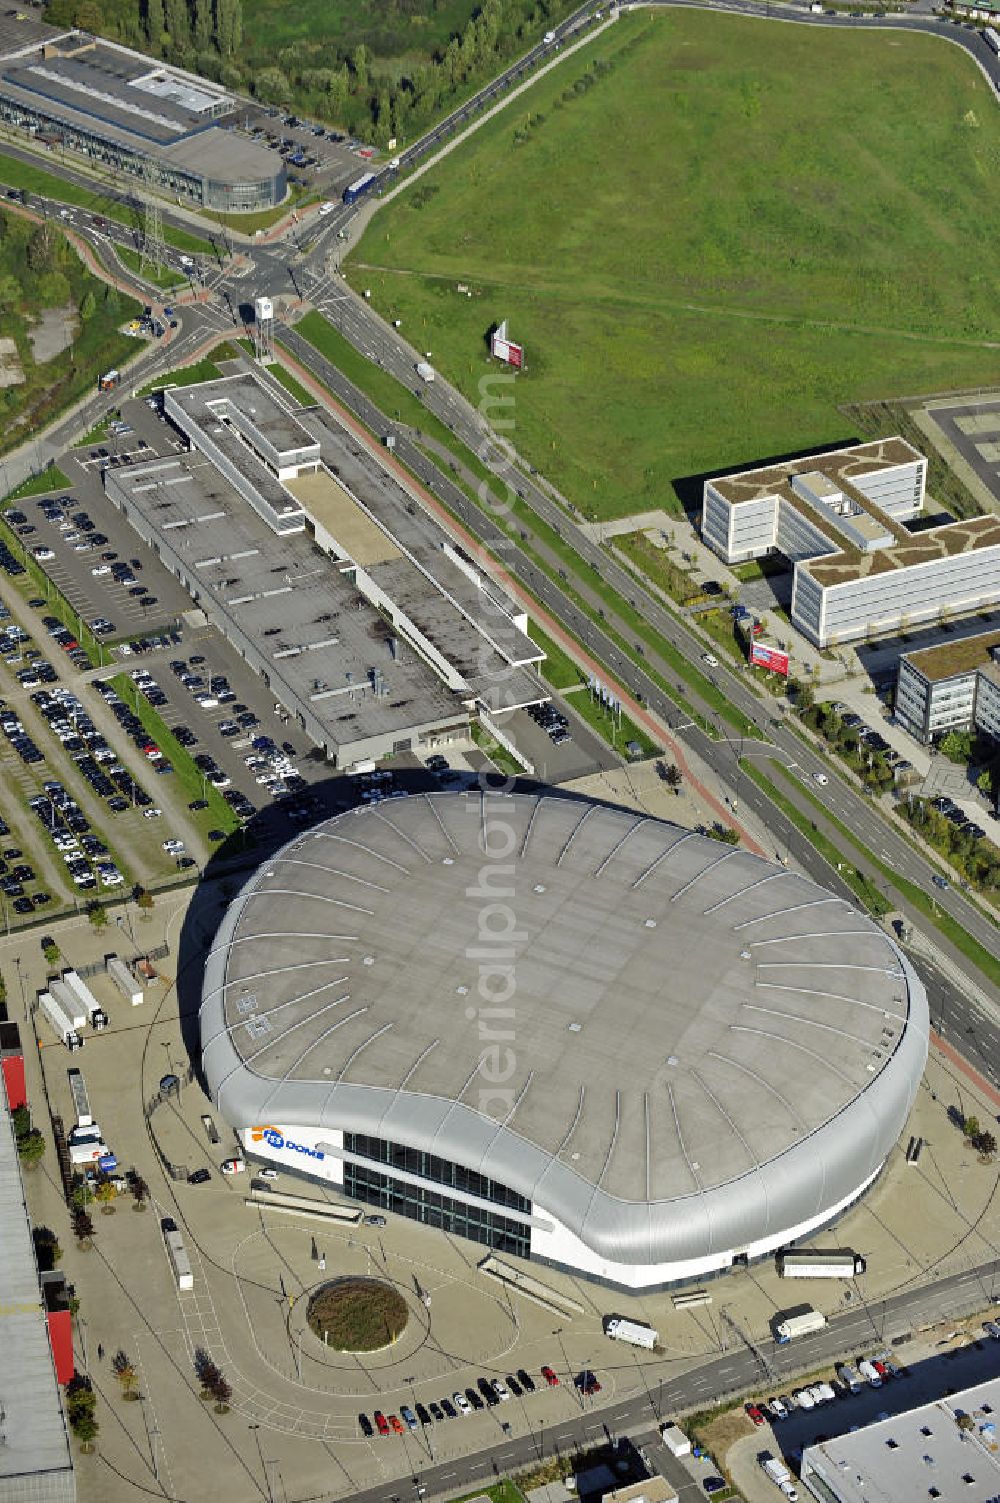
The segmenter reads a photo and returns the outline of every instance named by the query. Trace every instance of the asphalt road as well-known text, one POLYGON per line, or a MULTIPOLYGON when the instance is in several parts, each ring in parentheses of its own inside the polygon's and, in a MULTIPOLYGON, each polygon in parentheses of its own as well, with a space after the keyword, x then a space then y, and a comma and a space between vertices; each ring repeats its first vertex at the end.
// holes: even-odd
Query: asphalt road
MULTIPOLYGON (((762 795, 751 795, 749 779, 740 778, 732 744, 710 738, 669 700, 641 666, 623 655, 606 630, 585 612, 411 442, 406 435, 292 329, 281 332, 281 340, 374 431, 397 433, 397 454, 482 543, 494 550, 548 611, 709 766, 733 800, 743 798, 774 828, 775 812, 762 795)), ((722 665, 711 674, 730 703, 773 744, 775 759, 798 769, 805 780, 822 771, 831 779, 821 794, 826 807, 894 872, 922 887, 989 950, 997 948, 997 928, 953 887, 941 894, 929 882, 933 867, 884 818, 873 800, 857 792, 836 769, 775 717, 774 705, 759 698, 741 676, 722 665)), ((428 386, 413 374, 419 354, 403 345, 399 336, 341 281, 335 281, 326 301, 338 329, 359 349, 416 393, 468 448, 483 453, 484 421, 440 376, 428 386)), ((652 628, 691 662, 699 665, 703 647, 682 622, 591 540, 529 473, 513 469, 494 446, 498 472, 515 486, 524 503, 567 541, 613 593, 629 601, 652 628)), ((603 612, 607 625, 627 641, 635 638, 629 626, 568 568, 575 591, 603 612)), ((786 820, 775 828, 808 871, 815 872, 815 863, 804 855, 805 840, 792 841, 786 820)), ((669 681, 677 679, 670 664, 643 645, 645 660, 669 681)), ((710 720, 715 712, 687 684, 679 685, 685 699, 710 720)), ((899 894, 895 903, 914 922, 926 922, 899 894)), ((953 950, 956 964, 970 963, 953 950)), ((322 298, 322 283, 317 280, 314 293, 322 298)), ((826 881, 830 870, 821 862, 826 881)))
MULTIPOLYGON (((993 1263, 967 1270, 871 1306, 862 1304, 831 1321, 825 1329, 779 1348, 770 1342, 754 1351, 738 1343, 715 1358, 661 1382, 647 1376, 648 1390, 636 1397, 601 1405, 600 1398, 588 1401, 578 1418, 517 1438, 502 1436, 496 1445, 457 1462, 453 1460, 419 1471, 411 1485, 424 1487, 429 1495, 448 1492, 459 1497, 464 1491, 559 1452, 566 1453, 583 1444, 602 1444, 609 1433, 617 1436, 696 1406, 707 1406, 727 1395, 751 1391, 756 1384, 782 1392, 795 1374, 816 1369, 861 1350, 879 1347, 931 1320, 952 1316, 985 1305, 1000 1287, 1000 1264, 993 1263)), ((356 1503, 387 1503, 410 1496, 410 1486, 395 1480, 351 1495, 356 1503)))

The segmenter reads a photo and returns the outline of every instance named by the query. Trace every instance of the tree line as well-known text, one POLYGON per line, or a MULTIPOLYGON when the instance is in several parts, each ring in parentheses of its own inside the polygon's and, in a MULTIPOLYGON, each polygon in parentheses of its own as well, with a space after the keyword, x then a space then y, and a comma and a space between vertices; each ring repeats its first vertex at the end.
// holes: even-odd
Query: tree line
POLYGON ((45 19, 55 25, 74 26, 112 38, 258 98, 262 103, 287 107, 338 126, 384 147, 390 139, 412 140, 463 97, 469 94, 525 49, 570 9, 570 0, 482 0, 463 29, 430 56, 401 72, 364 43, 345 48, 335 37, 310 37, 267 52, 244 28, 241 0, 49 0, 45 19))

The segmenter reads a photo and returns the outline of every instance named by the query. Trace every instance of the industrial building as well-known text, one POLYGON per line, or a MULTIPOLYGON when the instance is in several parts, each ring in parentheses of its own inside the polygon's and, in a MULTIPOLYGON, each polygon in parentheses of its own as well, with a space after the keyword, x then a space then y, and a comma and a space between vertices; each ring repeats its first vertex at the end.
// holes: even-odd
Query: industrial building
POLYGON ((1000 1412, 1000 1378, 893 1416, 807 1447, 802 1454, 801 1480, 808 1497, 827 1503, 917 1503, 921 1500, 960 1500, 964 1503, 995 1503, 1000 1494, 1000 1453, 998 1427, 1000 1412))
POLYGON ((952 730, 980 731, 1000 741, 1000 631, 993 631, 946 642, 901 656, 898 664, 895 711, 899 723, 915 738, 925 744, 931 744, 952 730))
POLYGON ((826 648, 980 608, 1000 601, 1000 518, 987 515, 912 532, 906 524, 921 518, 925 504, 926 458, 901 438, 890 438, 709 480, 704 485, 702 523, 703 540, 730 565, 781 553, 793 564, 792 623, 815 646, 826 648))
POLYGON ((0 28, 0 120, 47 144, 76 152, 114 176, 120 173, 149 182, 162 193, 200 207, 237 212, 264 209, 283 202, 287 189, 284 163, 278 154, 229 129, 237 119, 238 101, 218 85, 115 44, 78 31, 63 32, 34 23, 24 32, 7 19, 0 28))
MULTIPOLYGON (((55 1336, 37 1266, 6 1087, 11 1077, 5 1068, 0 1086, 0 1303, 3 1319, 3 1359, 0 1363, 0 1503, 74 1503, 76 1487, 69 1437, 61 1403, 53 1352, 55 1336)), ((69 1376, 72 1372, 72 1342, 68 1309, 57 1316, 61 1334, 69 1343, 69 1376)))
POLYGON ((294 410, 255 374, 244 373, 193 386, 166 389, 164 410, 190 443, 189 453, 105 472, 106 492, 205 613, 257 672, 310 738, 342 767, 469 734, 470 720, 538 702, 549 696, 535 670, 545 654, 528 637, 526 617, 471 559, 451 544, 432 516, 413 499, 393 472, 355 442, 322 408, 294 410))
POLYGON ((904 1127, 923 1072, 929 1040, 925 988, 892 938, 847 903, 790 869, 639 813, 554 795, 430 793, 346 812, 298 836, 250 877, 224 915, 205 962, 200 1019, 201 1065, 217 1107, 252 1157, 318 1178, 350 1199, 631 1292, 700 1280, 768 1254, 833 1223, 874 1182, 904 1127))

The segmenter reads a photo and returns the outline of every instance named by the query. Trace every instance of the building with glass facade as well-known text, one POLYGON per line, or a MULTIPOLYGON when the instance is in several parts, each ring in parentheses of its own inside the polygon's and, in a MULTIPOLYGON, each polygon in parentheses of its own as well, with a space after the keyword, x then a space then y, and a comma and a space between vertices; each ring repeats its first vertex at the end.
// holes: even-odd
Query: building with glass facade
POLYGON ((924 988, 892 938, 847 903, 788 868, 641 814, 578 799, 481 791, 422 795, 350 810, 301 834, 263 863, 228 906, 203 962, 200 1055, 209 1091, 250 1157, 316 1178, 338 1195, 513 1256, 548 1263, 623 1290, 652 1289, 710 1277, 829 1225, 872 1184, 904 1127, 924 1067, 928 1022, 924 988))
POLYGON ((51 147, 70 150, 113 175, 122 173, 149 183, 165 195, 204 208, 237 212, 258 210, 282 203, 287 190, 285 167, 280 155, 237 132, 237 101, 218 85, 80 31, 63 32, 35 25, 27 42, 0 50, 0 121, 51 147))
POLYGON ((895 711, 898 720, 909 733, 924 744, 935 742, 952 730, 978 730, 1000 741, 1000 632, 995 631, 948 642, 901 656, 898 666, 895 711))
POLYGON ((705 542, 730 565, 780 553, 793 565, 792 623, 814 645, 824 648, 975 610, 1000 601, 1000 520, 994 514, 912 531, 907 524, 921 518, 925 501, 926 459, 902 438, 890 438, 705 481, 701 530, 705 542))

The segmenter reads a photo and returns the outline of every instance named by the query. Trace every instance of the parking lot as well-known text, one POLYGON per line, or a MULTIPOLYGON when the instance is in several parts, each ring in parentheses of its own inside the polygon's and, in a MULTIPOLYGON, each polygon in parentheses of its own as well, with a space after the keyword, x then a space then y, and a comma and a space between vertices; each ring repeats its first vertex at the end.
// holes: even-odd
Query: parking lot
POLYGON ((245 111, 241 117, 243 124, 237 128, 251 139, 278 150, 285 161, 290 186, 329 192, 338 198, 344 187, 364 173, 379 156, 377 149, 342 134, 318 122, 309 122, 272 107, 257 106, 245 111))

